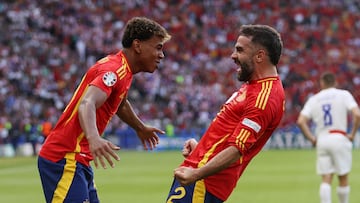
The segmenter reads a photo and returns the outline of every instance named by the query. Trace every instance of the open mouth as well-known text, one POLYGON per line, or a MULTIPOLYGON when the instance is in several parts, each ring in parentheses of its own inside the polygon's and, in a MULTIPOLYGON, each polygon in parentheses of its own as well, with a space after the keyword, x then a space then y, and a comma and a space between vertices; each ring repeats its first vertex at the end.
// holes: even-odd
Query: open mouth
POLYGON ((237 71, 241 71, 242 69, 242 68, 239 62, 235 62, 236 66, 237 67, 235 67, 237 71))

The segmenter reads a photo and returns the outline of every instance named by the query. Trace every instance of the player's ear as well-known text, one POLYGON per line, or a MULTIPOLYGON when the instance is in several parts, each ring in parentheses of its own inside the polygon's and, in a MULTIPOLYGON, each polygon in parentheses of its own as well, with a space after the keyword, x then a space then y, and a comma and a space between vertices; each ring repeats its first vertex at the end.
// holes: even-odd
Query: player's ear
POLYGON ((266 54, 265 50, 261 49, 259 49, 256 55, 256 60, 255 58, 256 62, 260 63, 261 62, 265 59, 266 55, 266 54))
POLYGON ((136 53, 140 54, 141 52, 141 41, 138 39, 134 39, 132 45, 133 46, 136 53))

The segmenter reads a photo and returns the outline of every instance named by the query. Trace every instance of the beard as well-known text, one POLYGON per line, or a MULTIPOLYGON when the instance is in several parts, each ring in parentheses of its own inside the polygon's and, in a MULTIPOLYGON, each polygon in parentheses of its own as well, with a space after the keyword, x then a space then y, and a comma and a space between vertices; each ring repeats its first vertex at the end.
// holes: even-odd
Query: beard
POLYGON ((252 75, 254 71, 253 66, 248 65, 247 63, 243 63, 239 62, 240 66, 240 71, 239 69, 237 77, 238 81, 245 82, 249 81, 250 80, 252 75))

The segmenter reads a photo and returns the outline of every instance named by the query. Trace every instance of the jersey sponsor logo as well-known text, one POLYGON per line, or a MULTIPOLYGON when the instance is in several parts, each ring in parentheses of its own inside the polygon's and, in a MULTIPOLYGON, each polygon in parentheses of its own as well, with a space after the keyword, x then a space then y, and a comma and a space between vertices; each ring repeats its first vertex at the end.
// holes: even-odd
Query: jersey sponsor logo
POLYGON ((242 124, 252 129, 257 133, 261 130, 261 126, 256 122, 247 118, 245 118, 244 120, 243 118, 242 124))
POLYGON ((113 72, 106 72, 103 76, 103 81, 106 86, 110 87, 114 85, 115 85, 115 84, 117 81, 117 77, 115 73, 113 72))

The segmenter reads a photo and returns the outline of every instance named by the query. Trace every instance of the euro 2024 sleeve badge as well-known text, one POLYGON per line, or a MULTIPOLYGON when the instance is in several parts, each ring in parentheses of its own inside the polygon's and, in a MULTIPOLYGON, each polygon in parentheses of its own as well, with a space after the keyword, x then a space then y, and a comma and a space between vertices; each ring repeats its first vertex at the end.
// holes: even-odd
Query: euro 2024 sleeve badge
POLYGON ((106 86, 110 87, 114 85, 115 85, 116 81, 117 83, 117 78, 115 73, 113 72, 106 72, 103 76, 103 81, 106 86))

